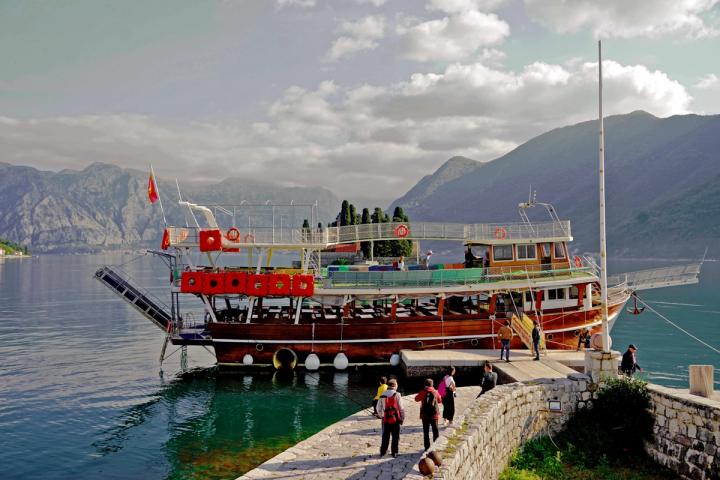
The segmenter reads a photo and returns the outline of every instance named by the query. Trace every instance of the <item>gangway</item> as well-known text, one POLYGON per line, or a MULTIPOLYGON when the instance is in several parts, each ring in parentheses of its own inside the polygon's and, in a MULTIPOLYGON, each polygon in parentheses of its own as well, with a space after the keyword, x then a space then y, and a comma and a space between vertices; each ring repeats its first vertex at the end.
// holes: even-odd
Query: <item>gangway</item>
POLYGON ((168 312, 168 307, 161 301, 147 290, 138 288, 131 284, 127 275, 124 275, 108 266, 103 266, 96 271, 95 278, 113 291, 161 329, 167 331, 172 321, 172 317, 168 312))
POLYGON ((699 282, 698 278, 701 268, 702 262, 694 263, 629 272, 608 277, 608 285, 626 284, 627 290, 634 291, 638 291, 664 287, 683 285, 694 284, 699 282))

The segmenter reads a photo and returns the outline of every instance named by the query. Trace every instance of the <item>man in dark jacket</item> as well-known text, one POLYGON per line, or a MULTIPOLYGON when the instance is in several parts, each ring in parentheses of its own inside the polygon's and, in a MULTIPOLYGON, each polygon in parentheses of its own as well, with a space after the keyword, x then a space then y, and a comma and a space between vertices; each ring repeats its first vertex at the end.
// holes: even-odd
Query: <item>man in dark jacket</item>
POLYGON ((540 360, 540 353, 539 349, 540 343, 540 334, 539 327, 537 322, 533 322, 532 338, 533 348, 535 352, 535 356, 534 360, 540 360))
POLYGON ((631 376, 637 371, 642 371, 642 369, 638 363, 637 364, 635 353, 638 350, 634 344, 630 344, 627 350, 623 355, 620 369, 623 374, 627 376, 631 376))
POLYGON ((492 390, 496 386, 498 377, 497 373, 493 371, 492 365, 489 361, 485 361, 484 368, 484 372, 481 384, 481 392, 477 395, 479 397, 488 391, 492 390))
POLYGON ((432 426, 433 438, 433 442, 438 439, 439 434, 438 430, 439 410, 439 406, 442 402, 442 398, 434 388, 434 381, 429 378, 425 380, 425 388, 416 395, 415 400, 421 403, 420 412, 420 419, 422 420, 424 439, 424 446, 426 450, 430 447, 429 431, 432 426))

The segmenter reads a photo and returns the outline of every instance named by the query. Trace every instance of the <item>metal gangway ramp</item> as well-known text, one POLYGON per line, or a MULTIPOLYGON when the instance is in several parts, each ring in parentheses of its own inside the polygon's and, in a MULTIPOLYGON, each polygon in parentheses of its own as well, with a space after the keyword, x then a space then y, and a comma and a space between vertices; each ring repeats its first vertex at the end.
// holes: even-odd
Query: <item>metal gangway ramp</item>
POLYGON ((96 271, 95 278, 113 291, 161 329, 167 331, 172 322, 171 316, 168 312, 168 307, 148 291, 138 288, 131 284, 129 278, 109 266, 103 266, 96 271))
POLYGON ((615 275, 608 277, 608 285, 615 285, 626 284, 627 289, 633 291, 638 291, 671 286, 694 284, 699 282, 698 278, 702 264, 702 262, 649 269, 615 275))

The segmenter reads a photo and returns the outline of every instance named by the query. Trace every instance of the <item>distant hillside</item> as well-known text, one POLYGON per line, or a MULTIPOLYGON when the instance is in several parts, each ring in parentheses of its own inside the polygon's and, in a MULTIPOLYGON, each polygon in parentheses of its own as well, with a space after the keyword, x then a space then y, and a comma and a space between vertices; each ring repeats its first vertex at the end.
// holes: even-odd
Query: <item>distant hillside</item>
MULTIPOLYGON (((611 254, 628 256, 699 257, 708 245, 711 256, 720 258, 720 116, 685 115, 660 119, 643 111, 606 118, 606 166, 608 245, 611 254)), ((462 174, 449 178, 445 171, 456 168, 456 159, 451 159, 434 174, 425 178, 405 195, 391 204, 402 206, 412 218, 433 221, 487 222, 519 220, 516 212, 517 204, 527 199, 530 186, 537 191, 538 200, 554 204, 561 218, 572 220, 574 248, 580 251, 598 251, 598 184, 597 121, 589 121, 572 126, 556 129, 532 139, 506 155, 488 163, 462 164, 462 174)), ((543 211, 537 211, 534 218, 543 219, 543 211)))
MULTIPOLYGON (((0 236, 19 244, 26 245, 34 252, 65 251, 89 251, 101 249, 159 246, 163 225, 159 205, 149 205, 147 195, 148 173, 105 164, 93 164, 81 171, 67 170, 56 172, 40 171, 34 168, 0 163, 0 236)), ((291 188, 236 179, 228 179, 215 184, 182 183, 183 195, 193 202, 222 203, 264 203, 269 200, 273 203, 317 203, 322 222, 334 217, 340 202, 330 191, 319 188, 291 188)), ((174 182, 161 181, 158 185, 170 224, 185 225, 184 214, 177 205, 177 190, 174 182)), ((236 218, 237 225, 247 225, 247 214, 239 212, 236 218)), ((303 219, 284 216, 282 221, 301 224, 303 219)), ((261 212, 255 210, 250 221, 258 225, 261 212)), ((230 220, 222 217, 218 213, 221 222, 230 220)))

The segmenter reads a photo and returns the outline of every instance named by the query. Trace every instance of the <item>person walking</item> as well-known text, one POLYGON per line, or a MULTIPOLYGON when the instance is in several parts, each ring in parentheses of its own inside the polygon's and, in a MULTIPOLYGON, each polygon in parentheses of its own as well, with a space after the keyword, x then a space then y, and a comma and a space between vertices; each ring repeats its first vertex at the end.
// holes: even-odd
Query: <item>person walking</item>
POLYGON ((481 391, 476 398, 491 390, 496 387, 498 377, 497 373, 493 371, 492 365, 489 361, 485 361, 484 366, 484 371, 481 384, 481 391))
POLYGON ((382 395, 388 388, 387 382, 387 378, 383 375, 379 380, 379 384, 376 395, 373 399, 373 410, 375 416, 378 412, 377 409, 377 405, 379 400, 382 395))
POLYGON ((532 337, 533 349, 535 353, 535 357, 534 360, 536 361, 540 360, 540 341, 541 337, 538 323, 536 320, 533 324, 532 337))
POLYGON ((380 457, 384 456, 387 452, 389 444, 392 456, 397 458, 399 447, 400 427, 403 423, 405 418, 405 412, 401 395, 397 390, 398 386, 396 379, 390 379, 387 384, 388 388, 381 396, 377 407, 378 413, 378 417, 382 419, 382 436, 380 450, 380 457), (389 441, 392 437, 392 442, 389 441))
POLYGON ((641 371, 643 370, 637 362, 636 357, 636 353, 637 349, 634 344, 630 344, 628 348, 622 357, 621 365, 620 369, 623 374, 630 377, 637 371, 641 371))
POLYGON ((447 369, 447 373, 443 378, 438 388, 438 392, 442 398, 443 410, 443 418, 445 421, 445 425, 452 424, 455 412, 455 400, 456 384, 454 379, 455 369, 452 365, 447 369))
POLYGON ((434 388, 434 384, 433 379, 429 378, 425 380, 425 388, 415 396, 415 401, 420 402, 420 417, 423 426, 424 444, 425 451, 431 446, 429 435, 430 428, 432 428, 433 436, 433 442, 438 439, 439 434, 438 430, 439 410, 439 406, 442 402, 442 398, 434 388))
POLYGON ((503 360, 504 353, 506 353, 505 358, 506 362, 510 362, 510 350, 509 345, 513 335, 512 329, 510 327, 510 322, 506 320, 505 324, 499 329, 497 336, 501 342, 501 347, 500 360, 503 360))

